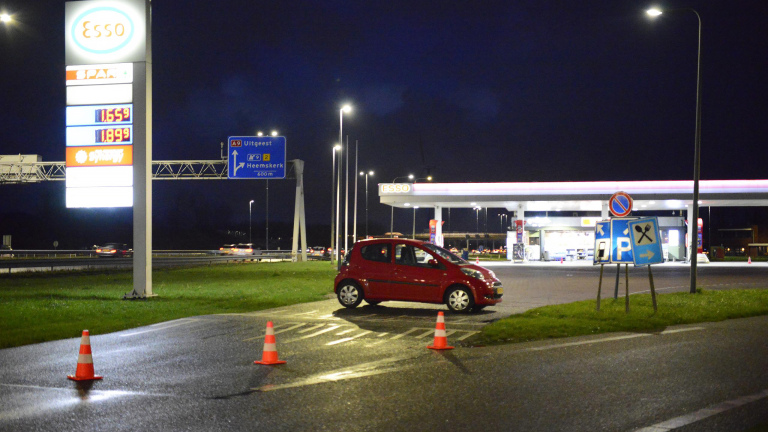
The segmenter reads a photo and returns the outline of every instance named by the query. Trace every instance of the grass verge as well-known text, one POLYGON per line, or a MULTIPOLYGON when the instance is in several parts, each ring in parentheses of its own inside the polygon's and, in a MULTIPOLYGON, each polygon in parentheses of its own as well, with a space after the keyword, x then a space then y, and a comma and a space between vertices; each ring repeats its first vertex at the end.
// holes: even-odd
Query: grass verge
POLYGON ((153 274, 153 292, 159 296, 148 300, 122 300, 122 295, 132 290, 132 275, 130 271, 84 272, 66 272, 2 275, 0 282, 0 349, 79 336, 83 329, 89 329, 92 335, 117 331, 185 317, 210 314, 254 311, 323 299, 325 295, 332 293, 333 278, 337 271, 328 263, 304 263, 237 264, 177 269, 156 269, 153 274))
POLYGON ((596 300, 589 300, 566 304, 541 307, 497 321, 484 327, 475 344, 490 344, 511 343, 614 332, 657 332, 674 325, 708 322, 762 315, 768 315, 768 289, 746 290, 699 291, 695 294, 685 293, 662 294, 657 296, 658 312, 654 313, 650 294, 630 295, 630 313, 625 313, 625 299, 602 300, 600 312, 596 310, 596 300))

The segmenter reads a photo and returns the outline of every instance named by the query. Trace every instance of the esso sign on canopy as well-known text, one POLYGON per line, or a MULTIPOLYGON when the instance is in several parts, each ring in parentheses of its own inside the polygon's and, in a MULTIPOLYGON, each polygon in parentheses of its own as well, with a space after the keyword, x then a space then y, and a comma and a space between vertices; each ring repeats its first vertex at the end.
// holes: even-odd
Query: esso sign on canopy
POLYGON ((90 1, 66 2, 65 7, 65 56, 67 65, 105 64, 145 61, 146 56, 146 0, 107 0, 105 1, 90 1))
POLYGON ((389 183, 380 184, 380 194, 407 194, 411 193, 412 189, 412 184, 401 184, 389 183))

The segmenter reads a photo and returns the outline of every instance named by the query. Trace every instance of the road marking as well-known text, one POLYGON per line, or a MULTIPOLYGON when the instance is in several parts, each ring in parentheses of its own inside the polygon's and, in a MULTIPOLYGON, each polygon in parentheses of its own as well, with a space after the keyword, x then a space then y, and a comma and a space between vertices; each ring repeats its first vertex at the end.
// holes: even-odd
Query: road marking
POLYGON ((354 336, 345 338, 330 342, 325 345, 329 346, 334 345, 350 341, 367 334, 371 333, 371 331, 366 331, 364 332, 354 336))
POLYGON ((345 330, 341 332, 335 334, 336 336, 340 336, 354 331, 356 330, 354 328, 352 329, 345 330))
POLYGON ((305 333, 316 329, 322 327, 326 325, 327 324, 323 323, 307 328, 308 329, 303 329, 297 332, 300 333, 305 333))
POLYGON ((311 334, 306 335, 292 340, 287 342, 291 342, 295 340, 301 340, 310 338, 329 332, 341 327, 340 325, 334 325, 329 327, 311 334))
POLYGON ((403 337, 407 335, 416 331, 421 330, 418 328, 411 328, 411 329, 404 333, 399 334, 391 338, 391 340, 395 340, 403 337))
POLYGON ((702 327, 690 327, 688 328, 682 328, 678 329, 666 330, 663 331, 659 334, 671 334, 690 331, 704 330, 706 328, 702 327))
POLYGON ((467 334, 463 336, 458 338, 457 340, 461 341, 466 339, 471 336, 475 334, 480 333, 479 331, 465 331, 467 334))
MULTIPOLYGON (((299 323, 286 328, 282 329, 282 325, 278 325, 274 327, 277 328, 281 328, 281 330, 277 331, 274 332, 275 335, 281 333, 295 329, 300 327, 306 325, 306 323, 299 323)), ((252 340, 261 339, 265 337, 265 333, 261 335, 245 339, 242 341, 250 341, 252 340)))
POLYGON ((201 321, 197 319, 182 319, 173 321, 151 325, 150 327, 157 327, 151 329, 134 332, 126 334, 119 335, 119 337, 128 337, 140 334, 156 331, 164 330, 170 328, 188 324, 199 321, 201 321))
MULTIPOLYGON (((560 348, 584 345, 607 342, 630 339, 642 337, 646 337, 654 335, 653 333, 643 333, 641 334, 633 334, 618 336, 607 337, 598 339, 586 340, 575 342, 565 343, 524 349, 521 351, 540 351, 560 348)), ((667 330, 660 332, 659 334, 664 335, 683 332, 699 330, 704 330, 704 327, 691 327, 686 328, 667 330)))
POLYGON ((413 357, 395 357, 362 364, 348 368, 340 369, 308 377, 308 378, 282 384, 270 384, 260 387, 250 389, 252 390, 262 392, 293 388, 338 381, 352 379, 393 372, 415 367, 414 362, 406 362, 400 365, 396 365, 413 357))
POLYGON ((431 334, 434 334, 435 330, 434 329, 430 329, 423 333, 422 333, 415 337, 417 338, 421 338, 431 334))
POLYGON ((727 411, 768 397, 768 388, 758 393, 723 402, 719 404, 699 410, 695 412, 667 420, 644 428, 638 429, 634 432, 665 432, 685 426, 702 420, 707 418, 727 411))

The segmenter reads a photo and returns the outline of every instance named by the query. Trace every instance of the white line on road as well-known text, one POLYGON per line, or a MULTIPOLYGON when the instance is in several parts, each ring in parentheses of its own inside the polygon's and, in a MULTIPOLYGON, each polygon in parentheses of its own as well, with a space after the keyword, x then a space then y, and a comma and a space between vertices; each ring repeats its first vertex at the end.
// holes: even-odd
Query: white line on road
POLYGON ((180 319, 180 320, 163 323, 155 324, 149 327, 157 327, 151 329, 120 335, 120 337, 128 337, 136 335, 155 331, 164 330, 170 328, 188 324, 199 321, 201 321, 196 319, 180 319))
POLYGON ((699 410, 695 412, 668 420, 640 429, 635 432, 665 432, 691 424, 707 418, 727 411, 759 400, 768 397, 768 389, 758 393, 723 402, 719 404, 699 410))
POLYGON ((350 341, 367 334, 371 333, 371 331, 365 331, 365 332, 358 334, 354 336, 341 339, 327 343, 328 346, 334 345, 350 341))
MULTIPOLYGON (((606 342, 652 336, 652 333, 643 333, 641 334, 633 334, 618 336, 607 337, 598 339, 585 340, 581 341, 536 347, 528 348, 521 351, 540 351, 560 348, 606 342)), ((665 335, 676 333, 699 330, 704 330, 704 327, 690 327, 688 328, 682 328, 662 331, 660 334, 665 335)))

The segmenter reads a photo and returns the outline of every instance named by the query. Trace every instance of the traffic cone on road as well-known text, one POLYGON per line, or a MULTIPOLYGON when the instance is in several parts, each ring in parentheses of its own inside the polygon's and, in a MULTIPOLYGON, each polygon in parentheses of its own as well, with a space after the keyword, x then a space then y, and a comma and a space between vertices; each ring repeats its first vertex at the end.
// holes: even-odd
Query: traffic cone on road
POLYGON ((276 348, 276 339, 275 339, 273 323, 270 320, 267 325, 262 358, 262 361, 254 361, 254 364, 273 365, 286 363, 286 361, 279 360, 276 348))
POLYGON ((481 264, 479 262, 479 257, 480 256, 476 257, 476 265, 477 265, 481 264))
POLYGON ((751 256, 749 256, 748 259, 748 264, 749 264, 753 263, 751 261, 751 256))
POLYGON ((94 380, 101 380, 103 376, 95 376, 94 371, 91 349, 89 335, 89 330, 83 330, 82 334, 77 366, 75 376, 69 375, 66 377, 71 380, 79 381, 94 380))
POLYGON ((563 264, 564 262, 564 258, 561 257, 560 263, 563 264))
POLYGON ((452 349, 455 347, 447 345, 447 338, 444 318, 444 314, 441 310, 438 314, 433 345, 428 346, 429 349, 438 350, 445 350, 452 349))

